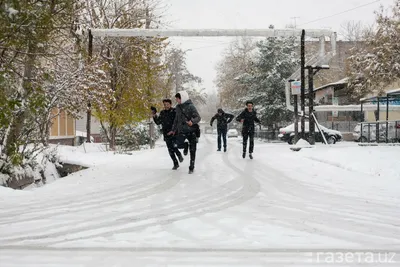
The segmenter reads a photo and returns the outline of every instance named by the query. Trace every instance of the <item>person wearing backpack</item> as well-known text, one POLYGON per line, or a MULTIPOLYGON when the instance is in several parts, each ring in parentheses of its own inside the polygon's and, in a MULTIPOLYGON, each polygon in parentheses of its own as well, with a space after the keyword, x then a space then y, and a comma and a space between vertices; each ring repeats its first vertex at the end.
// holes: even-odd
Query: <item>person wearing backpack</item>
POLYGON ((177 103, 178 103, 175 109, 176 114, 172 129, 167 135, 175 135, 177 140, 181 144, 187 140, 188 142, 190 157, 189 173, 193 173, 195 167, 195 163, 197 146, 197 139, 200 133, 200 129, 198 123, 202 120, 197 110, 192 101, 186 91, 179 91, 175 96, 177 103))

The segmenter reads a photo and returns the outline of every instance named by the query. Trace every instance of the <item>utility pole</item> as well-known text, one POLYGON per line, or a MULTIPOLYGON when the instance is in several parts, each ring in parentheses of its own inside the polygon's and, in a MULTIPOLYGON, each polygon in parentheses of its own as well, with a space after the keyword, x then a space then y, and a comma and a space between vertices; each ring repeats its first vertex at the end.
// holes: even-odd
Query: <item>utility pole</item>
POLYGON ((301 121, 301 138, 305 139, 305 31, 303 28, 301 36, 301 102, 301 110, 302 114, 301 121))
MULTIPOLYGON (((148 37, 146 47, 147 45, 147 92, 148 96, 149 104, 151 104, 152 98, 152 92, 151 87, 152 89, 151 82, 151 77, 150 73, 151 69, 150 70, 151 64, 151 59, 150 55, 151 53, 150 49, 151 49, 150 43, 151 37, 148 37)), ((154 149, 155 145, 154 134, 154 124, 152 120, 152 116, 150 114, 149 117, 149 127, 150 145, 150 149, 154 149)), ((149 7, 147 5, 146 10, 146 18, 145 27, 146 29, 150 29, 150 23, 151 23, 149 11, 149 7)))
POLYGON ((314 94, 313 80, 314 72, 313 68, 311 66, 307 66, 308 70, 308 90, 309 110, 309 143, 312 145, 316 144, 315 143, 315 123, 313 115, 312 117, 313 112, 314 94))
MULTIPOLYGON (((321 66, 312 66, 310 65, 305 67, 308 69, 308 89, 309 111, 309 143, 312 145, 316 144, 315 143, 315 126, 316 122, 314 114, 313 115, 314 109, 314 89, 313 82, 314 76, 319 70, 324 69, 329 69, 329 66, 325 65, 321 66)), ((321 130, 319 126, 317 125, 318 128, 321 133, 322 137, 324 134, 321 130)), ((324 141, 325 143, 325 138, 324 141)))
MULTIPOLYGON (((91 101, 92 100, 88 99, 87 108, 87 114, 86 128, 87 138, 86 142, 89 143, 90 143, 91 135, 91 101)), ((93 43, 93 36, 90 29, 89 29, 88 33, 89 37, 88 46, 88 63, 90 64, 92 59, 93 43)), ((90 90, 89 93, 90 95, 90 90)))

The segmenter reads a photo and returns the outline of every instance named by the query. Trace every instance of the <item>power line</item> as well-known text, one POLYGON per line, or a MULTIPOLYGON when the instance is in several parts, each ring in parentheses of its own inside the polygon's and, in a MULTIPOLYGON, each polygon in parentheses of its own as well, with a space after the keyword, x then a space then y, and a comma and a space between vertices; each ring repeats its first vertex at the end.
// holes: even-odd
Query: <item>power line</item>
POLYGON ((315 20, 304 23, 298 26, 302 26, 308 24, 325 19, 329 18, 346 13, 363 7, 376 3, 382 1, 380 0, 375 0, 377 1, 370 2, 366 4, 355 7, 338 13, 325 17, 320 18, 315 20))

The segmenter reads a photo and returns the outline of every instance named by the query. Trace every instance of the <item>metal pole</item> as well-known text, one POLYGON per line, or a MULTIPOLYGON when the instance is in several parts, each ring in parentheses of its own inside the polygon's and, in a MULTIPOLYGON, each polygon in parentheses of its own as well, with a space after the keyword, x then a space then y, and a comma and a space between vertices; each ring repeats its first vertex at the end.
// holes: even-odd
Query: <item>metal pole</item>
POLYGON ((363 123, 361 123, 360 126, 360 142, 363 143, 363 142, 362 139, 363 141, 362 135, 363 137, 363 123))
POLYGON ((309 143, 312 145, 316 144, 315 143, 315 123, 313 113, 313 101, 314 103, 313 94, 313 79, 314 71, 312 67, 310 66, 308 69, 308 90, 309 110, 309 143))
POLYGON ((299 122, 298 113, 298 95, 294 95, 294 105, 295 121, 295 127, 294 125, 295 129, 295 142, 296 144, 299 139, 298 130, 298 120, 299 122))
POLYGON ((363 122, 365 118, 364 119, 363 105, 363 101, 361 101, 361 122, 363 122))
POLYGON ((386 143, 390 142, 389 141, 389 121, 388 123, 389 119, 389 96, 386 96, 386 143))
MULTIPOLYGON (((87 133, 86 140, 87 138, 86 142, 89 143, 90 143, 91 131, 91 102, 89 98, 87 105, 87 110, 86 133, 87 133)), ((90 65, 92 59, 93 45, 93 36, 90 29, 89 28, 88 35, 89 38, 88 43, 88 61, 90 65)), ((89 92, 90 94, 90 91, 89 92)))
POLYGON ((390 97, 386 96, 386 143, 388 143, 388 130, 389 126, 388 128, 389 112, 389 98, 390 97))
POLYGON ((316 126, 317 126, 319 132, 320 132, 323 139, 325 145, 327 145, 327 141, 325 137, 324 133, 320 128, 317 120, 313 112, 310 117, 311 118, 312 116, 315 122, 316 122, 316 126))
POLYGON ((301 138, 305 138, 305 31, 303 28, 301 36, 301 110, 302 114, 301 121, 301 138))
POLYGON ((350 111, 347 111, 346 114, 346 118, 348 121, 348 132, 351 132, 351 119, 350 121, 351 114, 350 116, 350 111))
POLYGON ((377 114, 376 121, 377 119, 376 128, 376 142, 379 143, 380 139, 379 133, 380 135, 379 127, 380 123, 379 125, 380 115, 380 99, 381 98, 377 97, 377 103, 378 101, 377 108, 377 114))

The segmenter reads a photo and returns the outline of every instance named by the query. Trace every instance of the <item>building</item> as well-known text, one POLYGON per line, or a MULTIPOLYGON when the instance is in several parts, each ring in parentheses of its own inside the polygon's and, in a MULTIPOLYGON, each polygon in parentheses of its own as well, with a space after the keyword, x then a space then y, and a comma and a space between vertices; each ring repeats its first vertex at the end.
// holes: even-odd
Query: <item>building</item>
MULTIPOLYGON (((96 143, 100 143, 102 142, 101 135, 101 126, 100 122, 96 117, 92 116, 91 119, 91 136, 93 137, 93 141, 96 143)), ((80 116, 81 118, 76 120, 76 132, 78 136, 86 137, 86 131, 87 133, 86 127, 87 121, 87 117, 86 113, 81 113, 80 116)))
POLYGON ((75 125, 75 119, 71 116, 65 111, 57 109, 54 109, 52 112, 53 119, 50 131, 49 143, 58 144, 68 145, 75 146, 75 135, 76 137, 75 130, 76 132, 75 125))

